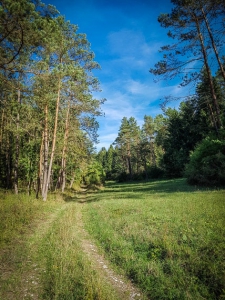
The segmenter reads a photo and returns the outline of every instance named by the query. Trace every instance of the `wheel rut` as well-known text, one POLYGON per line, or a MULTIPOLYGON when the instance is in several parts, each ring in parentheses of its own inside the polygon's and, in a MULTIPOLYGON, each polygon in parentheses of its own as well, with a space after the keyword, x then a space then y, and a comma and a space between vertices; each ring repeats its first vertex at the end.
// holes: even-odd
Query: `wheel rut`
MULTIPOLYGON (((132 282, 125 278, 121 275, 117 274, 110 266, 110 264, 100 252, 87 231, 85 230, 83 220, 82 213, 82 209, 85 204, 81 202, 79 204, 78 212, 77 210, 78 229, 82 238, 81 239, 81 244, 83 252, 85 253, 90 261, 93 268, 95 270, 108 282, 110 283, 118 296, 122 300, 136 300, 140 299, 141 300, 145 299, 140 290, 132 284, 132 282)), ((85 196, 82 196, 83 201, 85 198, 85 196)))

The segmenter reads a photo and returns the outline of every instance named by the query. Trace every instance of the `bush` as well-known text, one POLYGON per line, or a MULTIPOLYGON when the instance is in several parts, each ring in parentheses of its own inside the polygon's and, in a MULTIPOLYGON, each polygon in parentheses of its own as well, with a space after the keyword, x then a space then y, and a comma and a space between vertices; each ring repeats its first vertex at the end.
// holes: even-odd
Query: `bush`
POLYGON ((90 164, 87 171, 87 172, 84 177, 84 180, 87 185, 100 185, 105 182, 105 173, 103 168, 100 164, 99 162, 95 161, 90 164))
POLYGON ((189 164, 187 164, 185 172, 185 176, 187 177, 188 183, 192 184, 209 185, 225 185, 225 141, 214 140, 207 138, 199 144, 191 155, 189 164))

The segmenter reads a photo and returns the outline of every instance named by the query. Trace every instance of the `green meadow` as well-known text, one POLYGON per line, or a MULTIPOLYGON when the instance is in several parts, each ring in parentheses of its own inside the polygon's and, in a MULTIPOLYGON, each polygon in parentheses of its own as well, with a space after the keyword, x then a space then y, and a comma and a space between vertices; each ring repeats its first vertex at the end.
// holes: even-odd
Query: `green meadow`
POLYGON ((218 190, 200 189, 188 186, 183 178, 176 180, 166 180, 141 183, 120 184, 108 183, 105 189, 87 199, 87 204, 84 208, 85 223, 88 230, 95 239, 99 246, 103 248, 105 254, 118 270, 123 273, 135 283, 146 294, 149 299, 225 299, 225 193, 224 189, 218 190))
POLYGON ((97 270, 82 249, 83 228, 87 230, 90 238, 97 245, 100 253, 106 257, 114 271, 124 276, 140 289, 143 294, 142 299, 207 299, 225 299, 225 190, 193 187, 187 185, 184 179, 177 179, 121 184, 110 182, 106 183, 105 187, 97 191, 69 192, 62 195, 54 194, 45 202, 24 195, 16 196, 10 193, 0 192, 0 252, 1 256, 0 299, 9 300, 31 299, 54 300, 105 300, 122 299, 98 269, 97 270))
POLYGON ((50 199, 46 202, 38 201, 35 199, 28 199, 26 195, 18 196, 4 192, 0 194, 0 214, 1 218, 0 227, 0 299, 5 300, 91 300, 97 299, 102 300, 119 300, 112 288, 92 266, 90 260, 82 253, 81 242, 82 237, 79 229, 79 215, 81 207, 79 203, 67 203, 58 195, 51 195, 50 199))

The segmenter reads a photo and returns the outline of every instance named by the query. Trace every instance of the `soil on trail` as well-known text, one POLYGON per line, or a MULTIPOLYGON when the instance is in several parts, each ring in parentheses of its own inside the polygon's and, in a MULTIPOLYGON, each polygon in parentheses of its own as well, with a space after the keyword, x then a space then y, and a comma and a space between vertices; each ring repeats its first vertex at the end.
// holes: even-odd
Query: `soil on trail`
POLYGON ((82 206, 85 205, 86 195, 86 190, 82 188, 82 192, 79 198, 82 201, 79 201, 80 205, 80 209, 78 209, 78 218, 77 216, 78 224, 78 230, 80 231, 82 238, 81 242, 82 248, 84 252, 88 257, 91 262, 93 268, 104 277, 105 280, 111 284, 121 300, 133 300, 144 299, 143 295, 141 294, 140 290, 136 287, 129 281, 122 276, 118 274, 110 267, 110 263, 105 259, 103 255, 99 253, 98 249, 94 243, 91 239, 90 235, 88 233, 84 228, 82 217, 82 206))
POLYGON ((146 299, 136 287, 127 279, 118 274, 111 268, 110 264, 99 251, 88 232, 85 230, 82 215, 82 210, 85 204, 87 196, 86 193, 86 189, 83 188, 76 196, 76 201, 68 204, 64 204, 47 217, 49 219, 43 219, 42 222, 33 228, 32 232, 25 236, 23 241, 20 246, 17 245, 16 249, 12 248, 6 250, 1 260, 0 270, 2 274, 0 277, 0 299, 1 297, 1 292, 3 292, 4 300, 14 300, 27 299, 37 300, 42 299, 42 290, 41 273, 45 272, 45 266, 39 266, 39 261, 38 263, 36 253, 38 250, 38 244, 44 237, 54 222, 59 217, 61 210, 70 209, 71 206, 76 206, 75 212, 76 214, 76 218, 75 230, 79 237, 79 242, 84 253, 89 261, 90 261, 91 267, 103 280, 103 282, 108 282, 112 287, 119 299, 124 300, 137 300, 146 299), (3 289, 2 283, 6 282, 10 282, 10 289, 3 289), (11 263, 9 259, 12 255, 14 256, 11 263), (14 278, 17 278, 15 284, 14 282, 14 278))

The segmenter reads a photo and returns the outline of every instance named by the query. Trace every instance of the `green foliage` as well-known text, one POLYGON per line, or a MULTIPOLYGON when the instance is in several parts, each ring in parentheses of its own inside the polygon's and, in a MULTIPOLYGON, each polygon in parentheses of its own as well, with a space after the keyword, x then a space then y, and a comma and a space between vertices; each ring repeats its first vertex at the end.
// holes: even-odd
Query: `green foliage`
POLYGON ((196 187, 187 185, 184 179, 166 180, 117 184, 111 182, 106 185, 105 189, 91 197, 89 205, 85 205, 85 211, 86 226, 91 234, 104 250, 106 255, 120 271, 124 273, 136 284, 142 289, 149 299, 185 299, 224 299, 225 284, 224 280, 225 272, 224 256, 225 246, 224 234, 225 222, 225 213, 224 190, 197 189, 196 187))
POLYGON ((93 98, 92 92, 99 89, 99 83, 92 73, 93 69, 100 68, 94 60, 94 54, 90 49, 90 45, 85 35, 77 32, 78 27, 65 20, 53 6, 44 4, 39 1, 23 0, 14 1, 7 0, 0 3, 0 18, 5 21, 0 24, 1 37, 0 46, 0 129, 1 133, 0 162, 0 187, 10 188, 14 185, 16 194, 19 188, 27 186, 30 192, 32 186, 38 191, 42 187, 42 197, 46 198, 48 189, 60 188, 64 191, 65 186, 71 183, 75 178, 77 168, 82 169, 84 164, 88 162, 93 151, 92 143, 96 141, 98 124, 94 117, 101 115, 100 106, 104 101, 93 98))
POLYGON ((97 161, 93 161, 88 167, 87 169, 87 173, 84 176, 85 183, 89 186, 95 185, 99 185, 98 186, 104 183, 105 181, 105 173, 103 168, 101 164, 97 161))
POLYGON ((212 185, 225 185, 225 142, 217 139, 213 139, 207 138, 201 142, 196 148, 191 155, 189 164, 186 167, 185 174, 189 183, 193 184, 212 185))

